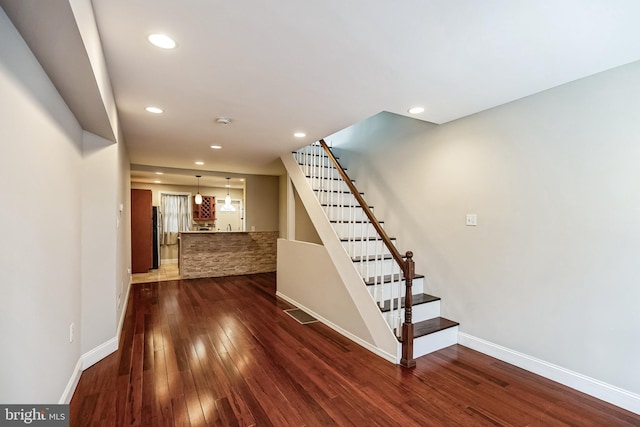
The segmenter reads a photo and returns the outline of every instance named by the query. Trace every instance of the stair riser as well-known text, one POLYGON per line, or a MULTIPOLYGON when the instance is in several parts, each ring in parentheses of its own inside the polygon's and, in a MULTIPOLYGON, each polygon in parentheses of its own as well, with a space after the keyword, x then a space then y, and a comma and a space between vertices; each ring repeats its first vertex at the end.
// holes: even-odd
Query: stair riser
MULTIPOLYGON (((376 253, 384 255, 389 255, 390 253, 389 249, 385 246, 383 244, 381 240, 377 240, 375 241, 371 240, 362 244, 362 242, 351 242, 343 241, 342 245, 350 256, 354 258, 365 256, 369 256, 376 253)), ((391 242, 395 244, 395 240, 391 242)))
POLYGON ((322 158, 327 159, 329 158, 322 147, 318 145, 314 146, 315 147, 308 146, 294 153, 294 156, 298 163, 316 163, 318 161, 318 157, 322 158), (315 156, 316 157, 315 161, 310 158, 315 156), (308 159, 306 162, 301 161, 305 158, 308 159))
POLYGON ((457 344, 458 340, 458 326, 456 326, 414 339, 414 352, 413 357, 417 358, 452 345, 457 344))
MULTIPOLYGON (((385 283, 381 290, 379 286, 376 294, 376 292, 373 285, 366 286, 375 301, 380 301, 380 297, 378 293, 382 292, 382 296, 381 299, 382 301, 391 299, 392 294, 394 298, 397 297, 397 283, 392 284, 390 283, 385 283)), ((424 278, 417 278, 413 280, 412 289, 412 294, 419 294, 424 293, 424 278)), ((404 296, 406 288, 404 281, 401 281, 401 296, 404 296)))
POLYGON ((311 147, 307 147, 297 153, 294 153, 294 157, 298 162, 300 164, 315 164, 319 161, 325 159, 330 159, 321 147, 317 147, 316 149, 311 149, 311 147))
POLYGON ((340 193, 334 192, 316 191, 316 196, 319 200, 321 204, 338 205, 355 206, 359 206, 354 196, 350 193, 340 193))
MULTIPOLYGON (((426 320, 441 316, 440 315, 440 300, 428 303, 416 305, 413 307, 412 314, 412 322, 415 323, 426 320)), ((391 312, 384 312, 383 315, 390 326, 394 326, 391 318, 392 316, 391 312)), ((404 320, 405 311, 404 308, 400 310, 400 317, 403 322, 404 320)), ((397 311, 393 315, 397 316, 397 311)))
POLYGON ((298 159, 298 163, 303 171, 308 176, 307 172, 315 169, 319 167, 334 168, 334 165, 328 157, 318 157, 312 158, 311 156, 306 159, 298 159))
MULTIPOLYGON (((380 239, 374 239, 373 237, 369 240, 366 239, 362 240, 349 240, 341 239, 342 245, 351 256, 351 258, 362 257, 367 258, 377 254, 378 256, 385 255, 389 255, 389 250, 380 239)), ((395 240, 391 242, 395 244, 395 240)))
MULTIPOLYGON (((371 223, 363 223, 337 222, 331 224, 336 233, 341 239, 355 236, 356 237, 369 237, 373 238, 377 237, 378 233, 371 223)), ((380 224, 381 227, 384 228, 384 224, 380 224)))
POLYGON ((318 190, 335 191, 341 191, 350 193, 350 190, 348 186, 344 181, 340 180, 331 180, 316 178, 307 178, 308 182, 309 182, 312 189, 316 191, 318 190))
POLYGON ((313 158, 309 157, 308 159, 301 159, 303 158, 298 159, 298 163, 301 169, 305 172, 318 168, 318 166, 329 168, 334 168, 333 164, 328 157, 320 157, 322 158, 317 157, 313 158))
POLYGON ((324 206, 322 207, 330 221, 350 222, 353 221, 368 221, 368 218, 364 212, 360 207, 350 207, 328 206, 324 206))
POLYGON ((314 165, 302 165, 301 167, 304 174, 308 177, 318 178, 325 179, 331 178, 336 179, 340 179, 341 175, 339 171, 333 167, 322 166, 314 165))
POLYGON ((358 262, 354 262, 354 265, 360 274, 362 278, 367 278, 376 276, 380 276, 389 275, 393 272, 397 273, 398 271, 397 263, 392 259, 384 259, 386 260, 370 261, 358 262))

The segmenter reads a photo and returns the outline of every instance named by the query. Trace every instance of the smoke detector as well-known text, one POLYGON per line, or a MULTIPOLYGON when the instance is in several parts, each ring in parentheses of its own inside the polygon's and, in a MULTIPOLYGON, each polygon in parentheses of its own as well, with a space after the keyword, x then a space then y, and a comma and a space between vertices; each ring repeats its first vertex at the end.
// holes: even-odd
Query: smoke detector
POLYGON ((220 117, 216 118, 216 123, 224 125, 227 125, 232 121, 228 118, 223 117, 220 117))

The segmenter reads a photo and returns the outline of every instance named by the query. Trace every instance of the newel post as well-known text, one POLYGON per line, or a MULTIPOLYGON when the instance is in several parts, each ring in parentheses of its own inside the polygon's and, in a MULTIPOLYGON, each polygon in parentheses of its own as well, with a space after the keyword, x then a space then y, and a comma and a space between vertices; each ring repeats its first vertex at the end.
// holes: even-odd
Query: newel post
POLYGON ((402 327, 402 357, 400 362, 401 366, 409 368, 415 367, 416 363, 413 356, 414 326, 412 322, 412 285, 415 269, 415 265, 413 259, 413 253, 409 250, 406 254, 406 258, 404 271, 406 287, 405 300, 405 318, 402 327))

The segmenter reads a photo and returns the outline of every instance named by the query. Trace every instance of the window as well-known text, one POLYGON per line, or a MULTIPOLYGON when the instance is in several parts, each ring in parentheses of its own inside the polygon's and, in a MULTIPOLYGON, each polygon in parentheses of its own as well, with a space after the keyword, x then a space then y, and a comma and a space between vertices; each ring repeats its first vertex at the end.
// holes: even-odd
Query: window
POLYGON ((188 231, 191 227, 191 211, 190 198, 188 194, 175 194, 161 193, 162 232, 161 245, 168 245, 177 244, 178 233, 182 231, 188 231))

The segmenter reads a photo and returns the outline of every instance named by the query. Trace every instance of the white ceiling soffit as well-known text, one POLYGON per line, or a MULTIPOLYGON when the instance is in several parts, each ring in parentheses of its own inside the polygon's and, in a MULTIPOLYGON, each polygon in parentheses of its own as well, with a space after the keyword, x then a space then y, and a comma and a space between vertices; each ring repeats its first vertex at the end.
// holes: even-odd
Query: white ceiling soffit
POLYGON ((68 0, 0 0, 0 5, 8 16, 40 63, 54 85, 78 120, 83 129, 112 141, 116 140, 94 73, 70 4, 68 0))
POLYGON ((231 173, 224 173, 208 171, 200 171, 188 169, 180 169, 174 168, 132 164, 131 167, 131 181, 138 183, 172 185, 197 186, 197 180, 196 175, 201 175, 200 185, 208 187, 225 187, 229 183, 231 188, 243 188, 248 175, 231 173), (225 179, 230 178, 229 182, 225 179))

